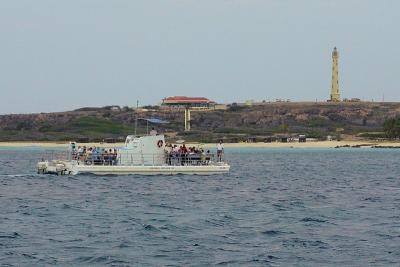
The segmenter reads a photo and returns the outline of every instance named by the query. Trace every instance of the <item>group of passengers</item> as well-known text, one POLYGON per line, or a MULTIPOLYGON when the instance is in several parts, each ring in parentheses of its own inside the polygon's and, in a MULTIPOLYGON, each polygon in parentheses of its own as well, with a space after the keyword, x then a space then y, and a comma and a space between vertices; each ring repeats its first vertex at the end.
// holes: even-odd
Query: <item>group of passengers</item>
POLYGON ((209 150, 205 151, 201 148, 199 149, 195 147, 188 147, 184 144, 178 147, 178 145, 167 144, 165 147, 166 155, 166 163, 169 165, 206 165, 211 159, 212 155, 209 150))
MULTIPOLYGON (((178 147, 178 145, 167 144, 165 147, 166 163, 169 165, 207 165, 212 160, 214 155, 210 153, 210 150, 205 151, 201 148, 192 147, 188 147, 184 144, 178 147)), ((73 143, 72 152, 72 159, 82 162, 89 165, 93 164, 100 165, 116 165, 117 161, 117 149, 113 148, 105 148, 80 146, 76 149, 73 143)), ((224 150, 222 139, 217 145, 217 161, 221 163, 224 150)))
POLYGON ((117 150, 114 148, 106 149, 108 148, 91 147, 87 148, 86 146, 78 146, 77 150, 73 151, 72 155, 73 159, 83 162, 86 164, 100 164, 105 165, 103 164, 115 165, 115 163, 117 159, 117 150))

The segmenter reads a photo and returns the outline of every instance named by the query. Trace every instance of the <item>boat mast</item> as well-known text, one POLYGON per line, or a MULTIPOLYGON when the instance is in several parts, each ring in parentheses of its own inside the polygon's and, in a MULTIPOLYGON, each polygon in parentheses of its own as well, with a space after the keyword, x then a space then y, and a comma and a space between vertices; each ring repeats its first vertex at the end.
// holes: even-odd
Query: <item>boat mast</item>
POLYGON ((139 101, 137 100, 136 110, 135 123, 134 135, 136 136, 137 134, 137 128, 138 116, 137 112, 138 114, 138 109, 139 101))

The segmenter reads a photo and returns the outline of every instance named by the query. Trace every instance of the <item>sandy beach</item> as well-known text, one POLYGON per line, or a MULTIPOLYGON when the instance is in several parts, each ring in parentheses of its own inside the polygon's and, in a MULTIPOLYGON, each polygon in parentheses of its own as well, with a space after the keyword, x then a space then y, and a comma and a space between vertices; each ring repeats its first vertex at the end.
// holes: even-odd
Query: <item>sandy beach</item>
MULTIPOLYGON (((270 143, 256 142, 258 143, 226 143, 223 145, 227 148, 331 148, 347 146, 353 146, 370 147, 375 146, 396 147, 400 147, 400 142, 393 142, 373 141, 369 140, 359 141, 347 141, 317 141, 302 143, 295 142, 285 143, 276 142, 270 143)), ((4 148, 8 147, 13 148, 30 148, 34 147, 43 148, 66 148, 69 144, 66 142, 24 142, 0 142, 0 148, 4 148)), ((76 145, 84 145, 87 147, 122 147, 125 143, 89 143, 79 144, 76 145)), ((214 148, 217 144, 202 144, 200 145, 206 148, 214 148)), ((187 146, 196 146, 200 144, 195 144, 187 143, 187 146)))

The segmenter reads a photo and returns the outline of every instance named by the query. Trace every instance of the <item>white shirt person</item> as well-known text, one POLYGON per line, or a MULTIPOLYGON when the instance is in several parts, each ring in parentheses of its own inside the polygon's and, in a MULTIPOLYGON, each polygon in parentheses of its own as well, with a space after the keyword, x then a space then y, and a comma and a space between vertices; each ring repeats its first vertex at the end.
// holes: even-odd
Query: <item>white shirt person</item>
POLYGON ((223 161, 222 160, 222 155, 224 150, 224 146, 222 142, 222 139, 217 145, 217 157, 219 162, 223 161))
POLYGON ((149 134, 152 136, 156 136, 157 134, 157 132, 153 127, 149 134))

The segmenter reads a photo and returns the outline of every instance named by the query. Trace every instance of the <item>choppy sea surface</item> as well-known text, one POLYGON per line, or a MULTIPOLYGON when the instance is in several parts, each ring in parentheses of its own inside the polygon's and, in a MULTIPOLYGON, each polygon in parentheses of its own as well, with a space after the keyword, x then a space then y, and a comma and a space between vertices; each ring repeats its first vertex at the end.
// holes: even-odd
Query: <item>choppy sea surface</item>
POLYGON ((230 174, 211 176, 89 176, 45 176, 36 174, 35 165, 44 151, 38 148, 26 149, 0 149, 0 266, 9 266, 249 266, 400 266, 400 150, 356 149, 256 149, 226 150, 232 167, 230 174))

